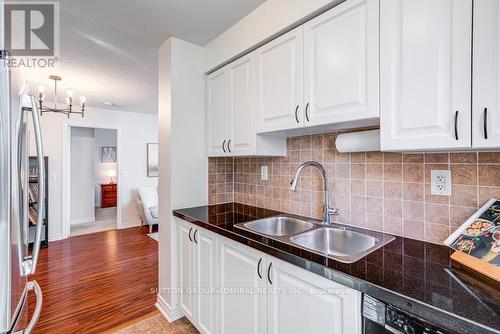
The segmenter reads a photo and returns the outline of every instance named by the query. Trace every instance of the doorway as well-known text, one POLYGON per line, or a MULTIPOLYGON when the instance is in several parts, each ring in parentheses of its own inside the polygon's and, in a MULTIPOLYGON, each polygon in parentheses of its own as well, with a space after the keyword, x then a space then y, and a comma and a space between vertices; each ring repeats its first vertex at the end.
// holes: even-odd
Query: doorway
POLYGON ((118 172, 118 146, 117 130, 112 129, 70 126, 69 180, 70 184, 69 200, 70 236, 75 236, 117 229, 118 184, 117 180, 118 172))

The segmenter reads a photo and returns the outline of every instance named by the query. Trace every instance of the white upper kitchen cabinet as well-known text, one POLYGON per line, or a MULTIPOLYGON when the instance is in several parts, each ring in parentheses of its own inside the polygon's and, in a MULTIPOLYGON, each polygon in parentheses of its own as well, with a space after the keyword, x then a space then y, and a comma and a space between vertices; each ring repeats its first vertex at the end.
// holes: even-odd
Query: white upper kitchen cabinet
POLYGON ((218 287, 223 288, 223 293, 219 293, 219 303, 217 309, 219 316, 219 334, 259 334, 266 333, 266 294, 260 293, 266 285, 264 278, 265 260, 265 255, 256 250, 252 249, 241 244, 224 238, 219 238, 219 253, 218 258, 220 262, 219 269, 219 282, 218 287), (246 289, 243 291, 237 289, 246 289))
POLYGON ((268 278, 269 282, 268 287, 283 293, 268 294, 268 334, 301 334, 305 333, 312 334, 328 333, 333 334, 361 334, 361 293, 298 267, 268 256, 268 269, 271 265, 268 278))
POLYGON ((380 4, 380 74, 381 148, 386 151, 407 150, 458 149, 471 147, 471 74, 472 0, 383 0, 380 4))
POLYGON ((256 97, 258 117, 258 132, 267 132, 302 127, 304 119, 303 114, 304 107, 303 102, 303 27, 301 26, 262 46, 256 52, 257 92, 256 97))
POLYGON ((271 156, 286 156, 286 137, 258 135, 256 129, 257 118, 256 101, 256 88, 255 53, 250 53, 229 64, 207 76, 207 156, 256 156, 260 155, 271 156))
POLYGON ((229 83, 229 73, 227 68, 223 68, 207 76, 207 144, 208 142, 207 152, 209 156, 222 156, 228 154, 227 144, 230 138, 229 130, 231 121, 230 114, 229 83))
POLYGON ((473 103, 472 116, 473 120, 472 135, 473 140, 472 144, 474 148, 500 148, 500 30, 500 2, 497 0, 475 0, 474 5, 473 68, 473 103))
POLYGON ((235 155, 247 155, 256 152, 257 139, 255 127, 256 114, 255 111, 255 81, 254 74, 255 58, 253 53, 243 57, 228 66, 230 82, 229 86, 230 88, 229 96, 230 100, 231 133, 231 138, 228 144, 228 150, 235 155))
POLYGON ((350 0, 339 5, 306 23, 304 27, 304 83, 305 125, 319 125, 372 118, 376 120, 379 116, 379 0, 350 0))

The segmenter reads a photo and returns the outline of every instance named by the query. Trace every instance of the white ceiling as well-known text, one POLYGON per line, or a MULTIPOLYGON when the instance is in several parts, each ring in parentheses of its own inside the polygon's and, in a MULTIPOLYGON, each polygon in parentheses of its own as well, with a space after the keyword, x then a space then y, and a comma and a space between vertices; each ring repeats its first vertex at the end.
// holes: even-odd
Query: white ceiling
POLYGON ((33 91, 40 84, 47 86, 47 100, 51 100, 52 83, 48 78, 48 74, 56 74, 63 77, 59 90, 73 89, 75 96, 85 95, 89 106, 102 108, 105 102, 113 102, 118 110, 151 113, 157 113, 157 50, 165 40, 173 36, 200 45, 204 45, 235 23, 266 0, 60 0, 61 16, 60 62, 57 70, 40 70, 14 71, 14 83, 18 88, 24 80, 28 80, 33 91))

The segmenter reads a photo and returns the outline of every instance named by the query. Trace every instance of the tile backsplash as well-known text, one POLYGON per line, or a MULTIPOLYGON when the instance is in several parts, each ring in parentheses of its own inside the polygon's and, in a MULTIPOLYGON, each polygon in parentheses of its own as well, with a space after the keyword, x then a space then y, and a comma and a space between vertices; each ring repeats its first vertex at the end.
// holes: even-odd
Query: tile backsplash
POLYGON ((364 153, 339 153, 335 148, 336 132, 287 138, 287 157, 275 157, 209 158, 209 204, 236 202, 321 219, 323 200, 323 181, 318 170, 309 167, 302 172, 296 192, 289 191, 291 177, 302 162, 312 160, 322 163, 328 174, 331 207, 340 209, 340 215, 333 218, 338 222, 431 242, 440 243, 491 197, 500 198, 500 152, 397 153, 368 152, 364 153), (430 170, 452 170, 452 196, 433 196, 430 190, 430 170), (269 167, 269 180, 261 181, 260 168, 264 164, 269 167))

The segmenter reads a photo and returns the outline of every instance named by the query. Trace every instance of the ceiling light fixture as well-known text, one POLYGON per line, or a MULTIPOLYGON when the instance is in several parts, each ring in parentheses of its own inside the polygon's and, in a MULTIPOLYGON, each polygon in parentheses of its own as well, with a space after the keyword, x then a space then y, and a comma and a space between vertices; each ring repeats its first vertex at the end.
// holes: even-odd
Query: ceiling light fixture
POLYGON ((45 96, 45 86, 38 86, 38 100, 41 114, 47 112, 51 112, 63 114, 69 118, 71 114, 79 114, 84 117, 85 106, 86 100, 85 96, 80 96, 80 105, 81 111, 73 111, 73 91, 69 90, 67 91, 66 102, 67 106, 59 109, 57 102, 58 95, 57 86, 57 82, 62 80, 61 76, 52 75, 48 77, 54 81, 54 103, 53 107, 48 106, 44 104, 45 96))

